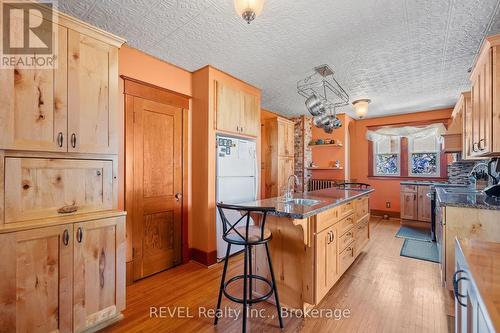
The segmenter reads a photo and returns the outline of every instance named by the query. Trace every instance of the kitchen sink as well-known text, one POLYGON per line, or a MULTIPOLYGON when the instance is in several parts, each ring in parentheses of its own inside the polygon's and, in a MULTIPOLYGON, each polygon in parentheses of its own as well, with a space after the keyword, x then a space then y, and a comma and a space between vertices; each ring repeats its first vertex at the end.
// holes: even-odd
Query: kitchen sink
POLYGON ((458 188, 446 188, 443 190, 447 193, 458 194, 479 194, 483 192, 473 189, 461 187, 456 187, 458 188))
POLYGON ((318 204, 322 201, 318 200, 308 199, 297 198, 286 202, 286 203, 291 204, 307 206, 313 206, 318 204))

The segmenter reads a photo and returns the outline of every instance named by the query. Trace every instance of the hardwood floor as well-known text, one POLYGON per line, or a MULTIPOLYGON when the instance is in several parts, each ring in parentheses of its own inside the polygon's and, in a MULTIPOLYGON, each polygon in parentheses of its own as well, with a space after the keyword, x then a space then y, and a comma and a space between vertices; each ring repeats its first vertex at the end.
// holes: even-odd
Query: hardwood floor
MULTIPOLYGON (((403 240, 394 236, 399 227, 399 220, 382 220, 374 216, 371 220, 371 239, 364 251, 319 305, 318 309, 349 309, 350 317, 337 320, 330 318, 285 318, 285 332, 449 332, 453 330, 453 297, 440 284, 439 265, 432 263, 398 256, 403 240)), ((213 319, 199 314, 199 309, 211 309, 215 308, 222 269, 222 263, 207 268, 194 262, 189 263, 140 281, 127 288, 127 308, 124 312, 125 318, 120 322, 106 329, 106 332, 241 332, 241 319, 221 318, 217 326, 213 327, 213 319), (164 307, 164 318, 150 318, 150 307, 164 307), (185 310, 189 309, 191 318, 186 318, 185 310), (173 313, 176 308, 179 312, 173 313)), ((275 307, 267 302, 253 305, 254 311, 261 310, 266 318, 248 318, 248 332, 280 332, 275 307)), ((230 260, 229 276, 242 273, 242 256, 238 255, 230 260)), ((224 298, 221 306, 240 311, 242 306, 224 298)))

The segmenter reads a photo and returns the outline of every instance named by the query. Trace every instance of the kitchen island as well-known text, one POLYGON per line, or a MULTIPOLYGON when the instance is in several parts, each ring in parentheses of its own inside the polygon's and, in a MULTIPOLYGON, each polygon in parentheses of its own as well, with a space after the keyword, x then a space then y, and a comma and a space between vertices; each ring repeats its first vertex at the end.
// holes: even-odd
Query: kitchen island
MULTIPOLYGON (((317 305, 354 261, 369 240, 369 195, 373 189, 325 189, 294 195, 294 201, 283 203, 280 198, 265 199, 243 204, 247 206, 264 207, 274 207, 276 212, 268 216, 265 226, 272 232, 273 238, 269 244, 281 305, 286 308, 299 309, 306 309, 317 305)), ((258 275, 270 278, 270 274, 264 247, 258 245, 253 256, 255 270, 258 275)), ((257 283, 254 287, 254 294, 263 295, 267 293, 267 286, 257 283)))

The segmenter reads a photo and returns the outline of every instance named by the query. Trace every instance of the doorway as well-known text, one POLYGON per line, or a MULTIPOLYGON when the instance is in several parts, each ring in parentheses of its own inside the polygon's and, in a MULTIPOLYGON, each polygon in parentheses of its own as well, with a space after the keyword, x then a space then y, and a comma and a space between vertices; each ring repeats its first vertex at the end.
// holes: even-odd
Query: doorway
POLYGON ((128 213, 127 223, 132 223, 127 227, 128 237, 128 246, 132 246, 132 263, 126 266, 131 272, 126 273, 135 281, 167 269, 182 263, 187 251, 187 201, 187 161, 187 111, 189 107, 189 97, 177 94, 162 88, 128 78, 123 76, 125 91, 125 116, 126 120, 125 143, 125 166, 126 170, 125 191, 125 207, 128 213))

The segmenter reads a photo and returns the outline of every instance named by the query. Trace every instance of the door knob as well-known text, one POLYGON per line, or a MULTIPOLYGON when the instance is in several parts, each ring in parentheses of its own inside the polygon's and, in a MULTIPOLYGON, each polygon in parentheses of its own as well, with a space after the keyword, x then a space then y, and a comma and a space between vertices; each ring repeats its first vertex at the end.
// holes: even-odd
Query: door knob
POLYGON ((180 201, 180 200, 182 197, 182 193, 176 193, 175 196, 176 201, 180 201))

